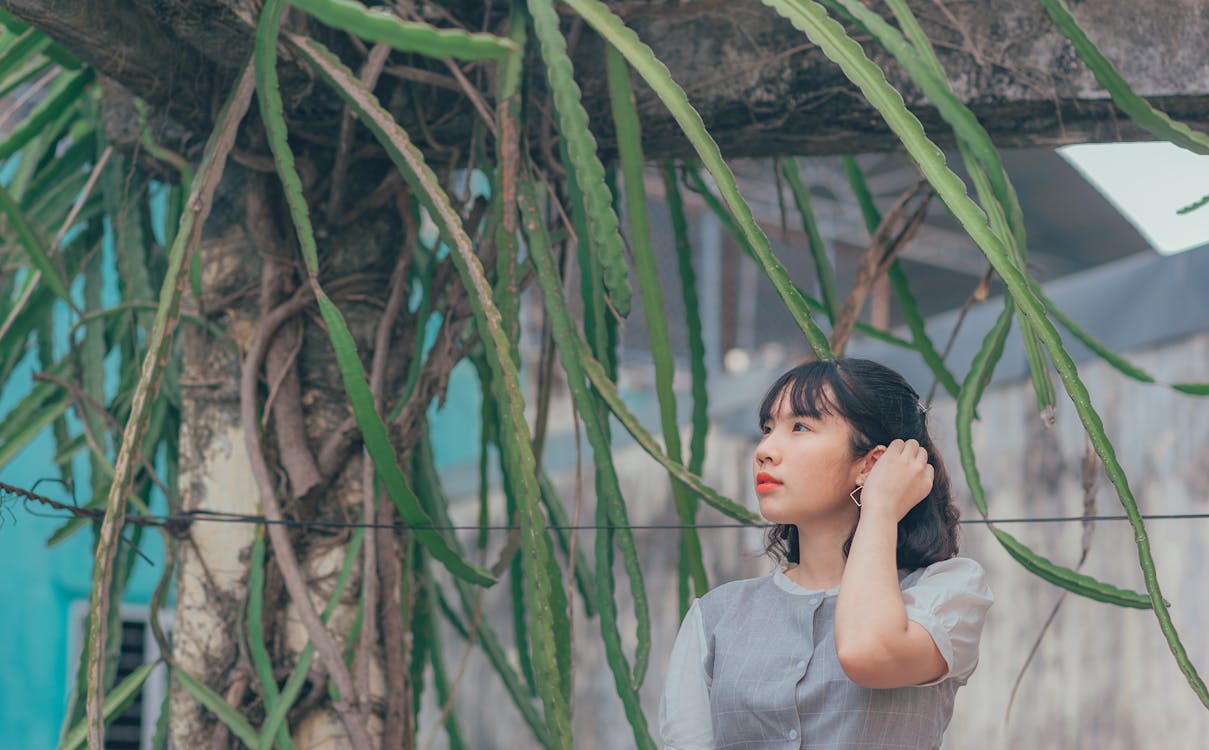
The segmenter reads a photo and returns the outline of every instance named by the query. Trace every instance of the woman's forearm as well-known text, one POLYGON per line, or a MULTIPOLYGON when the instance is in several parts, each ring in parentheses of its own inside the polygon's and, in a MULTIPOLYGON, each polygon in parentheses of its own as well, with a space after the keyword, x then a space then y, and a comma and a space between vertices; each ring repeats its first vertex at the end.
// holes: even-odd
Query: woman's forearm
POLYGON ((857 526, 843 574, 837 605, 835 624, 836 645, 843 662, 845 654, 869 657, 893 645, 894 639, 907 636, 908 620, 900 589, 896 563, 897 521, 891 513, 875 509, 870 502, 857 526))
POLYGON ((836 614, 835 637, 840 664, 850 679, 865 687, 876 689, 894 688, 927 683, 941 678, 947 673, 948 666, 928 631, 921 624, 909 620, 899 584, 896 557, 897 535, 897 519, 893 513, 867 508, 858 524, 842 580, 836 614))

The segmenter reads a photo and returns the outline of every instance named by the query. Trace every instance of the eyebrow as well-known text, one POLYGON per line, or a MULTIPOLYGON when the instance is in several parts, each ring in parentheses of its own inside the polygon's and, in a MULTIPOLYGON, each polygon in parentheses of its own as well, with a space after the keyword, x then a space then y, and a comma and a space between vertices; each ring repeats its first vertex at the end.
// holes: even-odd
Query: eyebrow
MULTIPOLYGON (((791 412, 783 421, 804 420, 822 421, 827 414, 821 413, 817 415, 813 415, 795 412, 791 412)), ((758 422, 762 426, 766 423, 778 421, 780 416, 776 413, 770 413, 758 422)))

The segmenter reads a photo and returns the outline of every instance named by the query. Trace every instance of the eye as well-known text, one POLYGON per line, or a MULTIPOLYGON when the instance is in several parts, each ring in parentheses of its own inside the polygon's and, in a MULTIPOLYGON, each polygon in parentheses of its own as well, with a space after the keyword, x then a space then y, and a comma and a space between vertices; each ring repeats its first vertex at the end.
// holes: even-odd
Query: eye
POLYGON ((805 432, 810 431, 809 426, 804 422, 799 421, 794 423, 793 430, 796 432, 805 432))
POLYGON ((760 424, 760 431, 762 435, 768 435, 771 431, 771 425, 767 423, 760 424))

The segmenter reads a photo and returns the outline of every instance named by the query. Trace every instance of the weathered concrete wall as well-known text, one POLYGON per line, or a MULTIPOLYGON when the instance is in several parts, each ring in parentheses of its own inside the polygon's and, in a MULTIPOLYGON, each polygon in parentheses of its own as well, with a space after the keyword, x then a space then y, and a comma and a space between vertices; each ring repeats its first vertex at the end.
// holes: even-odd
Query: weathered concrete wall
MULTIPOLYGON (((969 525, 963 528, 963 552, 985 565, 997 598, 984 634, 980 667, 960 694, 945 747, 1129 750, 1146 747, 1199 748, 1209 734, 1209 715, 1186 685, 1150 612, 1120 609, 1069 595, 1019 689, 1009 723, 1004 721, 1013 683, 1041 627, 1062 592, 1023 570, 999 547, 983 526, 969 525)), ((1209 401, 1129 381, 1099 362, 1080 368, 1145 513, 1209 512, 1209 401)), ((1082 508, 1082 461, 1086 441, 1070 403, 1061 402, 1055 427, 1043 428, 1027 382, 996 387, 984 396, 974 438, 992 513, 997 517, 1078 515, 1082 508)), ((1155 521, 1147 524, 1159 576, 1191 658, 1202 673, 1209 672, 1209 595, 1203 573, 1209 557, 1209 521, 1155 521)), ((634 744, 600 646, 598 621, 576 620, 576 747, 585 750, 621 750, 634 744)), ((651 668, 641 695, 649 718, 654 724, 665 663, 678 627, 675 587, 676 536, 672 531, 636 531, 655 618, 651 668)), ((470 746, 483 749, 531 747, 531 737, 506 701, 485 660, 476 652, 470 659, 457 701, 470 746)), ((635 523, 670 522, 675 518, 665 476, 654 462, 630 447, 615 456, 635 523)), ((769 571, 757 531, 728 529, 701 532, 712 584, 769 571)), ((1130 528, 1124 521, 1097 523, 1085 571, 1119 586, 1143 588, 1130 528)), ((751 435, 726 435, 715 429, 710 441, 706 478, 723 493, 754 506, 750 477, 751 435)), ((1129 355, 1133 361, 1164 381, 1209 380, 1209 333, 1129 355)), ((1082 529, 1078 523, 1003 527, 1058 563, 1073 565, 1079 558, 1082 529)), ((953 438, 954 410, 952 401, 934 404, 932 427, 952 470, 963 518, 977 518, 962 480, 953 438)), ((486 613, 502 635, 507 635, 507 592, 501 588, 486 595, 486 613)), ((1096 508, 1102 515, 1121 512, 1114 492, 1101 475, 1096 508)), ((583 519, 591 518, 591 478, 585 475, 583 519)), ((618 596, 632 625, 623 585, 618 596)), ((420 724, 431 733, 433 711, 420 724)), ((581 532, 580 544, 591 545, 590 532, 581 532)), ((718 520, 718 515, 706 510, 701 520, 718 520)), ((573 503, 571 486, 564 486, 564 498, 573 503)), ((449 654, 460 658, 460 644, 449 654)))
MULTIPOLYGON (((997 597, 984 637, 979 670, 960 697, 946 747, 1019 748, 1199 748, 1209 736, 1209 713, 1196 699, 1174 661, 1151 612, 1119 609, 1069 595, 1019 689, 1008 724, 1004 717, 1014 681, 1039 630, 1061 593, 1023 571, 981 527, 966 527, 963 550, 985 564, 997 597)), ((1209 509, 1209 400, 1188 397, 1162 387, 1137 384, 1096 361, 1080 368, 1144 514, 1206 513, 1209 509)), ((1046 431, 1036 416, 1031 387, 1026 382, 990 391, 980 407, 982 421, 975 431, 976 449, 993 516, 1079 515, 1082 502, 1081 467, 1086 442, 1073 407, 1063 401, 1055 428, 1046 431)), ((1190 657, 1203 676, 1209 669, 1209 591, 1204 578, 1209 556, 1209 520, 1153 520, 1147 526, 1159 579, 1190 657)), ((1102 580, 1140 590, 1144 588, 1131 528, 1124 522, 1100 522, 1096 526, 1085 571, 1102 580)), ((1130 353, 1131 359, 1164 382, 1209 380, 1209 333, 1156 348, 1130 353)), ((1072 566, 1079 558, 1082 531, 1078 523, 1003 527, 1055 561, 1072 566)), ((935 412, 947 455, 954 456, 952 404, 942 404, 935 412)), ((1121 514, 1116 494, 1101 474, 1097 494, 1098 513, 1121 514)))

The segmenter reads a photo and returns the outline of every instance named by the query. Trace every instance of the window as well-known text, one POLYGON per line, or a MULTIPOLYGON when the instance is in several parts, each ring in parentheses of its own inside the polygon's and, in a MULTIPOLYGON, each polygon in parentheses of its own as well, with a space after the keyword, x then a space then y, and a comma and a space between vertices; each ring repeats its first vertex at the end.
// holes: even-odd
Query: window
MULTIPOLYGON (((104 747, 108 750, 151 750, 157 722, 167 689, 165 668, 161 665, 152 672, 140 692, 121 714, 110 723, 107 729, 104 747)), ((115 684, 117 684, 141 665, 159 659, 160 651, 150 628, 148 607, 122 604, 120 609, 121 637, 115 684)), ((68 685, 74 686, 86 634, 85 623, 87 618, 88 602, 81 599, 71 606, 69 634, 68 685)), ((159 620, 166 634, 170 635, 172 627, 172 613, 161 612, 159 620)))

